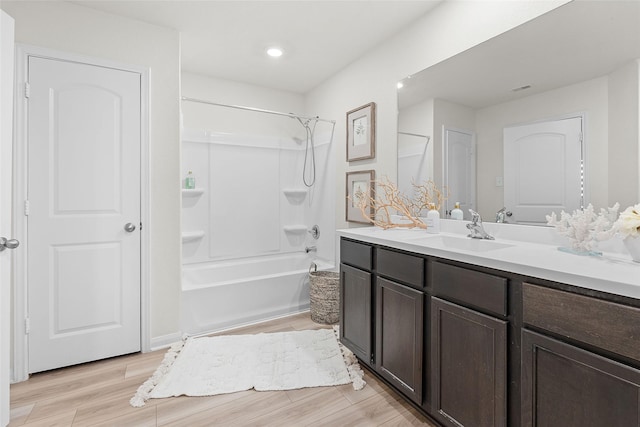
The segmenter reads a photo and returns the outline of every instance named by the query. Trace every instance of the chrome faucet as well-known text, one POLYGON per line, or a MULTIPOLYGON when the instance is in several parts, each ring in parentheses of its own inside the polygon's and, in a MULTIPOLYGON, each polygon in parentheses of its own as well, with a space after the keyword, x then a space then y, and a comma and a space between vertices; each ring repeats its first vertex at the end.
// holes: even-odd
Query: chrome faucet
POLYGON ((305 248, 305 252, 307 253, 312 252, 317 252, 317 247, 315 246, 309 246, 305 248))
POLYGON ((506 207, 502 207, 496 214, 496 223, 505 223, 506 211, 506 207))
POLYGON ((482 221, 480 214, 476 212, 471 209, 468 210, 471 214, 471 223, 469 223, 465 226, 470 230, 468 237, 478 239, 483 239, 494 240, 494 237, 490 235, 485 231, 483 226, 482 221))

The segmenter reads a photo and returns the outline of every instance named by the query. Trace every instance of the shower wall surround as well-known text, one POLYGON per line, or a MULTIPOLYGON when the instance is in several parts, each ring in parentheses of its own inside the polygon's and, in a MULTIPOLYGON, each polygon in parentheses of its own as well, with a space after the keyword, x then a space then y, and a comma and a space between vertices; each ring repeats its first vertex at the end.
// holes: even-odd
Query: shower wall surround
MULTIPOLYGON (((309 309, 309 290, 308 271, 312 260, 322 269, 333 269, 335 262, 335 144, 331 143, 332 124, 320 121, 315 128, 316 183, 308 190, 302 179, 306 141, 306 129, 294 118, 184 100, 182 104, 181 172, 182 188, 189 169, 195 174, 196 189, 182 191, 182 272, 180 310, 181 331, 189 335, 208 333, 309 309), (316 223, 320 228, 320 238, 315 241, 307 231, 316 223), (316 246, 317 251, 305 252, 308 246, 316 246)), ((293 93, 186 73, 182 73, 182 97, 211 102, 313 116, 305 107, 303 97, 293 93)))
POLYGON ((190 170, 195 176, 195 189, 182 189, 183 264, 181 308, 181 331, 192 335, 209 333, 302 311, 309 309, 309 287, 308 272, 312 261, 321 269, 334 269, 334 239, 333 196, 326 193, 335 189, 331 163, 331 133, 315 131, 316 182, 312 187, 305 186, 302 177, 304 169, 306 138, 297 136, 305 130, 298 122, 287 118, 275 117, 273 121, 299 125, 288 136, 258 135, 245 132, 226 133, 183 128, 182 149, 182 169, 184 178, 190 170), (308 231, 315 224, 327 232, 316 241, 308 231), (316 251, 306 251, 313 245, 316 251))
MULTIPOLYGON (((222 133, 184 128, 182 140, 182 160, 183 178, 191 170, 195 176, 196 188, 192 190, 183 188, 183 213, 182 220, 183 242, 183 264, 188 264, 302 251, 306 245, 314 244, 307 231, 318 219, 317 187, 307 188, 302 181, 305 150, 305 142, 296 137, 281 137, 222 133)), ((318 181, 322 181, 330 146, 329 142, 330 134, 317 132, 315 150, 318 181)))

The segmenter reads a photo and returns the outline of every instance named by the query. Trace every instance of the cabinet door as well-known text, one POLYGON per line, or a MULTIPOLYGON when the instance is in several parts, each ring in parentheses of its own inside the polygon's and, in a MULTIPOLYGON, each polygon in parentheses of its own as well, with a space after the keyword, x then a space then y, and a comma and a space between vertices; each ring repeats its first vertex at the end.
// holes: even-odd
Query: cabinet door
POLYGON ((483 427, 484 426, 506 426, 506 388, 507 374, 506 370, 507 322, 497 319, 437 298, 431 297, 432 385, 433 407, 440 421, 446 425, 483 427))
POLYGON ((423 337, 423 324, 424 294, 416 290, 382 278, 376 278, 376 361, 377 371, 391 383, 415 402, 421 404, 422 397, 423 337))
POLYGON ((342 264, 340 270, 340 334, 341 342, 355 354, 360 360, 368 365, 372 365, 372 291, 371 274, 367 272, 342 264))
POLYGON ((631 426, 636 427, 640 425, 640 371, 576 347, 524 329, 522 335, 522 425, 543 427, 547 426, 580 427, 613 426, 620 427, 631 426))

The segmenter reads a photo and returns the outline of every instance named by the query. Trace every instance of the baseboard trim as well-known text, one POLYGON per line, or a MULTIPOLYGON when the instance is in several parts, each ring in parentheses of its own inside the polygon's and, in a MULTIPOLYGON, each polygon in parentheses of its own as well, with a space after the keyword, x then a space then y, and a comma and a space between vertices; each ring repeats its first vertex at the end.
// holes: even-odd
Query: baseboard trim
POLYGON ((170 334, 165 335, 152 338, 150 344, 150 351, 154 351, 164 349, 170 347, 174 343, 182 340, 183 333, 177 332, 176 333, 170 334))

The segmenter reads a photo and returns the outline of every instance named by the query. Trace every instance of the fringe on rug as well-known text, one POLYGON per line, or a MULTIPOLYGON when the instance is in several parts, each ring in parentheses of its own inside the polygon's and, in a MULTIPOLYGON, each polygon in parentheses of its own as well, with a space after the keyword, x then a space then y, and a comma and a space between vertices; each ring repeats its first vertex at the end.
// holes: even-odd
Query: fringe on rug
POLYGON ((344 360, 347 366, 347 370, 349 374, 350 378, 352 382, 353 389, 357 391, 362 389, 367 384, 363 379, 364 373, 358 362, 356 356, 347 348, 340 342, 339 335, 339 325, 333 325, 333 331, 335 335, 344 360))
POLYGON ((170 348, 165 355, 160 365, 156 370, 153 375, 138 388, 134 396, 130 400, 130 405, 134 407, 143 407, 150 396, 150 393, 172 366, 180 352, 186 343, 187 337, 185 336, 182 341, 172 344, 170 348))

